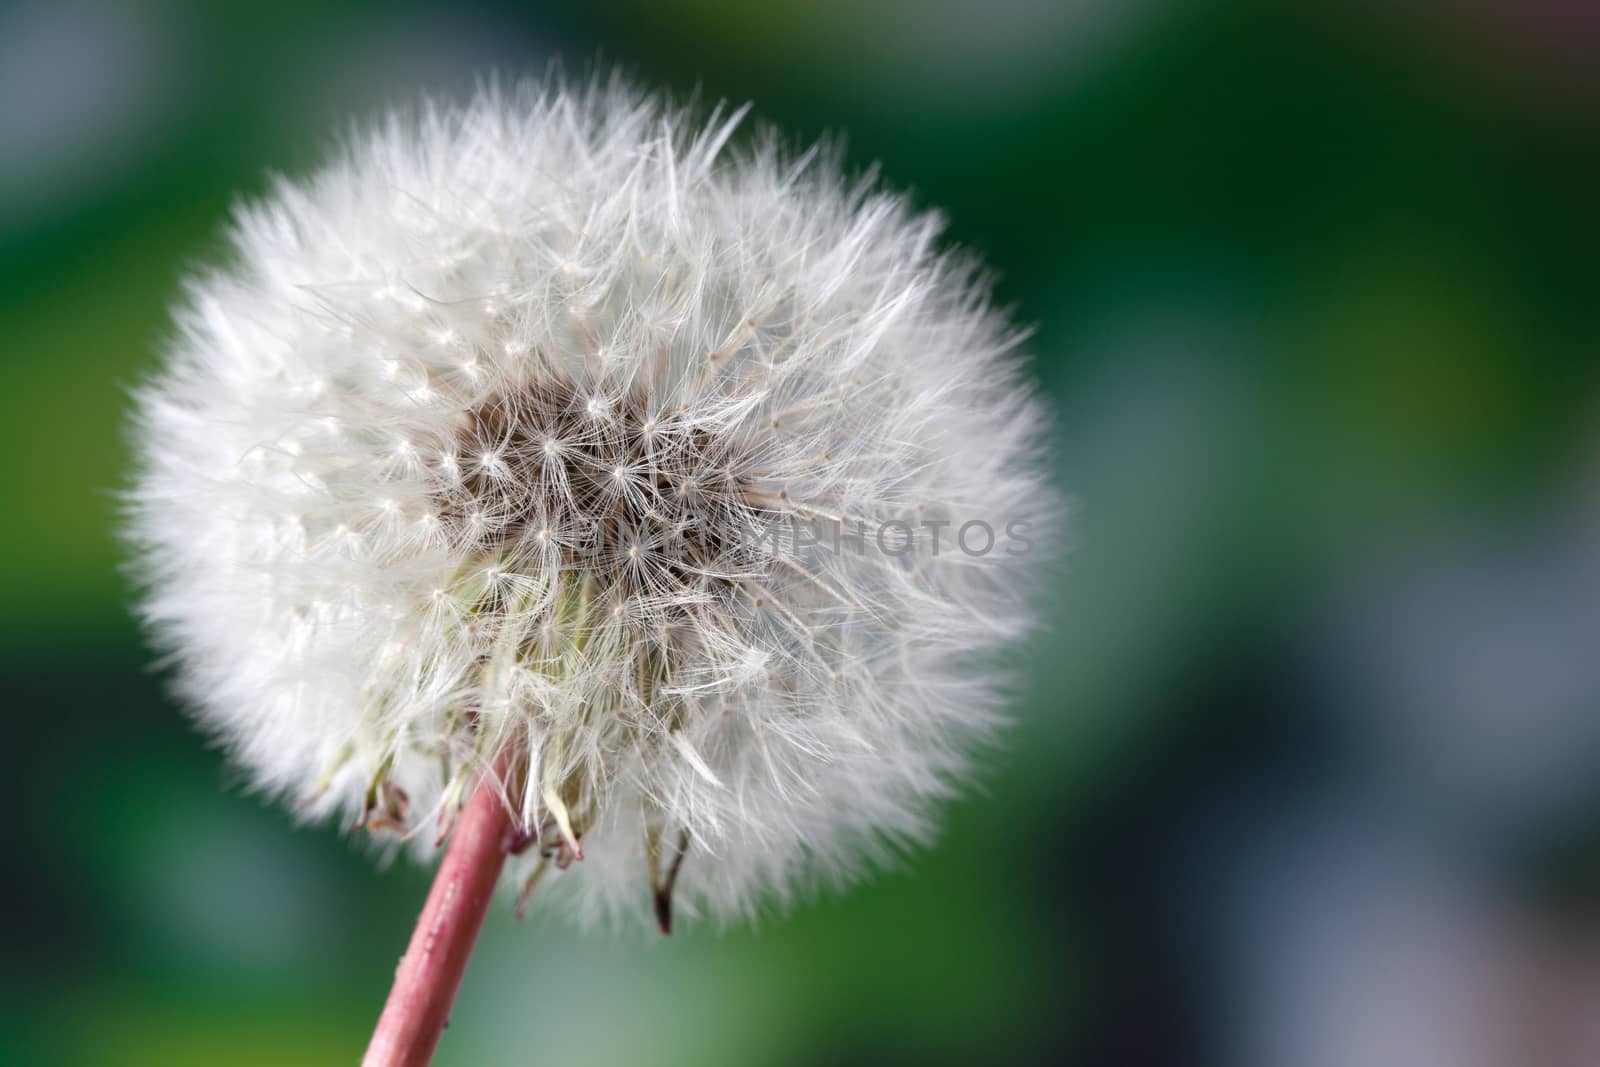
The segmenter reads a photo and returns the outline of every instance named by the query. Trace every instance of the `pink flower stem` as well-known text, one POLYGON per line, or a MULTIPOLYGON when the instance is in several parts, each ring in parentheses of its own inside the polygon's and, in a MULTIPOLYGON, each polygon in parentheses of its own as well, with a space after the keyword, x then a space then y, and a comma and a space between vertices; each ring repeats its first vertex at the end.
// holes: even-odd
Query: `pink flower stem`
POLYGON ((448 1020, 449 1011, 507 854, 515 842, 512 821, 492 780, 487 776, 477 787, 456 824, 407 949, 398 966, 394 982, 362 1063, 363 1067, 426 1067, 448 1020))

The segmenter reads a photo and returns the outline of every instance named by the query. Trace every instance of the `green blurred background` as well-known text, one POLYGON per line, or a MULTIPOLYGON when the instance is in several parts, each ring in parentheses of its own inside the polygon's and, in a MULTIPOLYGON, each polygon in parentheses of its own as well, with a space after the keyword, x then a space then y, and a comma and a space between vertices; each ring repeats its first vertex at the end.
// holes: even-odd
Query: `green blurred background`
POLYGON ((114 493, 126 476, 125 389, 153 367, 180 276, 214 252, 231 201, 315 164, 346 121, 426 89, 465 94, 477 76, 618 63, 647 83, 743 101, 801 138, 844 132, 853 166, 876 161, 996 267, 1000 297, 1037 328, 1031 352, 1059 411, 1059 482, 1076 500, 1072 554, 1051 596, 1053 628, 1026 653, 1014 727, 934 848, 862 889, 725 933, 702 927, 665 941, 576 932, 552 920, 492 912, 437 1060, 441 1064, 1066 1063, 1557 1067, 1600 1060, 1590 1025, 1600 1002, 1600 329, 1594 274, 1600 242, 1600 18, 1566 2, 1190 4, 1161 0, 830 1, 790 6, 699 0, 592 5, 358 3, 194 4, 0 3, 0 478, 0 661, 10 708, 0 770, 5 856, 0 1062, 111 1065, 355 1063, 428 881, 415 867, 376 870, 358 843, 260 805, 182 717, 131 620, 114 531, 114 493))

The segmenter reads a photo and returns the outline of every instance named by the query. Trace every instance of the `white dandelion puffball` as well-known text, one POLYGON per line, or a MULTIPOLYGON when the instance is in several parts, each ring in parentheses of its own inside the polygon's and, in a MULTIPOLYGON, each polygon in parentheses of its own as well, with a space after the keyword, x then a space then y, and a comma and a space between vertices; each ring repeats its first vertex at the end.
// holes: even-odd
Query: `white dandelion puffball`
POLYGON ((813 884, 843 881, 928 835, 930 803, 950 790, 998 711, 994 650, 1027 628, 1035 549, 1048 545, 1056 509, 1043 473, 1043 408, 1013 353, 1020 336, 988 302, 987 283, 970 260, 938 249, 940 222, 866 179, 846 181, 829 152, 786 153, 769 130, 734 139, 743 111, 702 120, 615 80, 577 88, 554 82, 481 90, 469 104, 392 115, 319 171, 237 211, 228 264, 191 281, 163 370, 137 394, 138 473, 127 500, 149 626, 174 659, 183 695, 257 785, 313 818, 338 816, 433 851, 477 783, 490 780, 534 844, 510 862, 507 876, 592 916, 649 915, 652 897, 674 890, 688 913, 737 917, 813 884))

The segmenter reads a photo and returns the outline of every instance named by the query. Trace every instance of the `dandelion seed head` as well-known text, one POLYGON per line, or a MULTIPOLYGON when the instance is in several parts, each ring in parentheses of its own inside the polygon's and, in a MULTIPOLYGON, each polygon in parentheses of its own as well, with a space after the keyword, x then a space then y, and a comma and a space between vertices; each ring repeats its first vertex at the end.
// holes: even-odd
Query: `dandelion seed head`
POLYGON ((989 303, 987 283, 972 260, 938 246, 939 222, 868 180, 849 180, 828 151, 789 156, 776 135, 720 108, 702 119, 619 82, 485 88, 470 103, 391 114, 321 170, 237 211, 230 263, 191 280, 163 368, 137 395, 139 468, 127 505, 151 633, 174 654, 183 695, 261 789, 293 800, 301 812, 398 834, 424 856, 471 787, 488 775, 540 844, 508 865, 511 880, 554 863, 536 898, 564 901, 585 917, 648 916, 667 869, 682 912, 731 918, 814 885, 847 881, 931 833, 931 808, 967 770, 966 755, 997 721, 1000 683, 990 653, 1027 630, 1035 570, 1025 554, 940 552, 909 525, 921 512, 1026 529, 1030 544, 1048 546, 1058 507, 1043 475, 1043 408, 1013 353, 1021 336, 989 303), (758 536, 786 522, 844 518, 893 533, 851 544, 758 536))

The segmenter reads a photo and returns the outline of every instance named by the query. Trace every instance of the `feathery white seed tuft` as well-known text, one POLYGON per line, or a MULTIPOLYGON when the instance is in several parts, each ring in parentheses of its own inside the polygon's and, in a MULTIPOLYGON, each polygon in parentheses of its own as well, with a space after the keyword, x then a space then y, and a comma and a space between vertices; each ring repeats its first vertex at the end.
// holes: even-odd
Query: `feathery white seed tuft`
POLYGON ((964 769, 966 751, 996 721, 996 680, 985 654, 1026 628, 1027 546, 1048 543, 1057 508, 1041 474, 1042 408, 1009 352, 1018 342, 971 261, 935 248, 940 223, 866 180, 847 182, 827 152, 789 158, 765 129, 740 151, 728 147, 743 110, 703 122, 617 82, 482 90, 470 104, 392 116, 321 171, 237 212, 233 264, 191 282, 164 370, 137 395, 140 472, 129 495, 130 527, 147 587, 143 614, 176 658, 183 692, 262 789, 294 799, 310 817, 341 815, 433 849, 468 792, 505 751, 513 768, 497 784, 538 844, 512 865, 514 879, 584 861, 540 888, 590 916, 650 913, 651 889, 697 913, 735 915, 815 881, 842 881, 928 831, 928 807, 964 769), (992 553, 958 551, 957 531, 977 522, 1000 536, 992 553))

